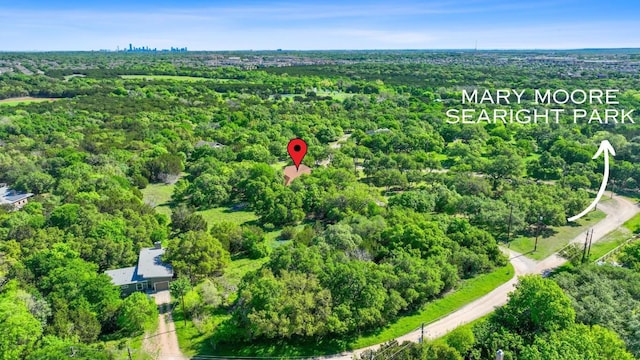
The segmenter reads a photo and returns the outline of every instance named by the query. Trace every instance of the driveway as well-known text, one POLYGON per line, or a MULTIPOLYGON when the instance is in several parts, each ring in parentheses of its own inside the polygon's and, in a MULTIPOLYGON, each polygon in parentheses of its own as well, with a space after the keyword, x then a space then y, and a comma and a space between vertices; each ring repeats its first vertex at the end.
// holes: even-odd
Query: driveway
POLYGON ((157 292, 151 295, 154 299, 159 309, 159 322, 158 327, 155 333, 147 336, 143 341, 142 348, 147 354, 151 355, 153 359, 160 360, 185 360, 190 359, 183 355, 180 350, 174 323, 171 315, 170 292, 166 290, 157 292))

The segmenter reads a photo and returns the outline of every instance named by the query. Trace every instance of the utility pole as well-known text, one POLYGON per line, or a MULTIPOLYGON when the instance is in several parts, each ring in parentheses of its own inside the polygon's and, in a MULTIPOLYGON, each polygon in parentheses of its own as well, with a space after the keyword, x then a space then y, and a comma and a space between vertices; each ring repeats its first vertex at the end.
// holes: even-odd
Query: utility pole
POLYGON ((590 253, 592 242, 594 230, 592 227, 591 232, 591 234, 589 239, 589 243, 587 253, 587 259, 591 258, 590 257, 590 253))
POLYGON ((510 204, 510 213, 509 217, 508 232, 508 241, 510 244, 511 236, 512 218, 513 214, 513 204, 510 204))
POLYGON ((589 240, 589 231, 591 230, 588 230, 586 234, 586 237, 584 245, 582 259, 581 258, 581 263, 584 263, 585 261, 587 249, 587 245, 589 240))
POLYGON ((185 310, 184 297, 184 290, 181 294, 182 306, 183 317, 184 323, 185 328, 187 325, 186 314, 185 310))
POLYGON ((424 341, 424 321, 421 325, 421 334, 420 343, 423 343, 424 341))
POLYGON ((534 248, 533 252, 537 251, 537 247, 538 239, 539 237, 542 224, 541 225, 543 218, 542 216, 539 216, 539 221, 538 223, 536 236, 534 248))
POLYGON ((614 194, 615 184, 615 182, 612 178, 611 180, 611 191, 610 191, 611 193, 610 198, 612 199, 614 194))

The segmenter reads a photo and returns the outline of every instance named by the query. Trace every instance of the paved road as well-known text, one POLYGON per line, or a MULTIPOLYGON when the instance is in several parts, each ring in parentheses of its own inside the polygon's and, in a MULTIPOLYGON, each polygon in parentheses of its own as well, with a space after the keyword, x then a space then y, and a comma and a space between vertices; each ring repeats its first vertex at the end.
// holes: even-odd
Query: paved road
MULTIPOLYGON (((460 326, 479 318, 491 312, 497 307, 506 304, 508 297, 508 293, 512 291, 518 280, 518 276, 528 274, 540 274, 544 271, 562 265, 566 260, 554 254, 538 262, 513 251, 502 249, 509 253, 510 261, 514 267, 516 276, 506 283, 502 285, 483 297, 430 324, 425 327, 425 337, 431 339, 438 338, 460 326)), ((608 215, 594 226, 593 242, 597 242, 610 232, 616 229, 626 221, 640 212, 638 204, 621 197, 616 197, 611 201, 601 202, 597 207, 608 215)), ((377 350, 380 345, 373 346, 335 355, 317 357, 313 359, 325 359, 352 360, 354 355, 359 355, 366 350, 377 350)), ((416 330, 397 339, 400 343, 404 341, 418 341, 421 335, 421 330, 416 330)), ((579 235, 571 241, 575 243, 584 242, 586 236, 586 232, 579 235)))
POLYGON ((144 339, 142 348, 146 352, 154 359, 161 360, 185 360, 189 358, 182 354, 179 347, 174 323, 171 315, 170 300, 170 293, 167 289, 166 291, 160 291, 152 295, 155 299, 155 301, 159 308, 159 323, 158 328, 154 334, 144 339))

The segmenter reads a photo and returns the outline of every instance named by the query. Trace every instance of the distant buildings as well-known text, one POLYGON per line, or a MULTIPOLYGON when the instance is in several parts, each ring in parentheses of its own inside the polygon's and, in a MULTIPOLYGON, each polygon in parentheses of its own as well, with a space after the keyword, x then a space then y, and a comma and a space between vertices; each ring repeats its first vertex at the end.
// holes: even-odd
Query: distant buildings
POLYGON ((15 190, 10 189, 5 183, 0 183, 0 205, 13 205, 14 209, 18 209, 22 207, 27 204, 29 198, 35 194, 29 193, 22 193, 15 190))
POLYGON ((174 53, 179 52, 188 52, 187 47, 177 48, 179 47, 172 47, 169 49, 163 49, 159 50, 156 48, 150 48, 147 46, 140 47, 136 47, 134 46, 130 43, 128 47, 121 50, 120 51, 119 46, 116 51, 121 52, 170 52, 174 53))

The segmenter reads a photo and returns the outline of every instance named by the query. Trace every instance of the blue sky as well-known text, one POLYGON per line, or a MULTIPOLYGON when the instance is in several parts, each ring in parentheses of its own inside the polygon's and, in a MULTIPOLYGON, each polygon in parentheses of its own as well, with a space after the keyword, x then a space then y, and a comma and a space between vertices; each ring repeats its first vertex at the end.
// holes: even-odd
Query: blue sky
POLYGON ((473 48, 477 40, 478 49, 551 49, 611 47, 640 47, 640 2, 633 0, 492 0, 448 0, 418 1, 414 0, 360 1, 329 0, 312 2, 296 1, 222 1, 184 0, 180 2, 161 0, 109 0, 93 3, 87 0, 49 1, 0 1, 0 51, 63 50, 86 50, 113 49, 130 44, 162 48, 187 46, 190 50, 337 49, 450 49, 473 48))

